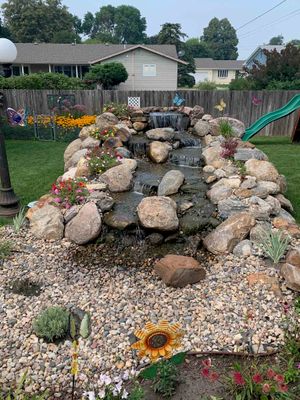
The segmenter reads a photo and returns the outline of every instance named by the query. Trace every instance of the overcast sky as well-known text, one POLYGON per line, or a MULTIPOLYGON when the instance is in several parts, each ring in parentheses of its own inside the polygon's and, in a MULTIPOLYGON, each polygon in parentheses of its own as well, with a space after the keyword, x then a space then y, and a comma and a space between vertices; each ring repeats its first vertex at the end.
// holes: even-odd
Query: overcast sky
MULTIPOLYGON (((198 37, 202 35, 203 30, 208 24, 213 17, 222 18, 227 17, 236 29, 247 22, 271 8, 282 0, 165 0, 112 0, 108 1, 90 0, 86 1, 80 0, 62 0, 63 4, 67 5, 72 13, 82 18, 87 11, 97 12, 101 6, 110 4, 114 6, 123 4, 130 5, 137 7, 146 19, 147 23, 147 34, 150 35, 156 34, 160 29, 160 25, 166 22, 179 23, 182 25, 182 30, 190 37, 198 37)), ((244 59, 260 44, 267 43, 271 37, 280 34, 284 36, 285 41, 298 38, 300 40, 300 0, 287 0, 275 9, 241 29, 237 30, 239 41, 239 58, 244 59)), ((0 5, 4 2, 0 0, 0 5)))

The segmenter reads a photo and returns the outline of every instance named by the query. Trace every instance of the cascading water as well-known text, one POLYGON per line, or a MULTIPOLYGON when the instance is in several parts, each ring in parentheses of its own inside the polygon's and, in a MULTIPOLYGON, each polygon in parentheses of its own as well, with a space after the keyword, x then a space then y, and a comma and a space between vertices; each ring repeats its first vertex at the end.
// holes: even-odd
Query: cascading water
POLYGON ((182 131, 182 130, 186 130, 188 128, 189 120, 188 116, 184 114, 180 113, 170 112, 153 112, 149 114, 150 120, 150 124, 152 128, 158 128, 171 127, 175 130, 182 131))

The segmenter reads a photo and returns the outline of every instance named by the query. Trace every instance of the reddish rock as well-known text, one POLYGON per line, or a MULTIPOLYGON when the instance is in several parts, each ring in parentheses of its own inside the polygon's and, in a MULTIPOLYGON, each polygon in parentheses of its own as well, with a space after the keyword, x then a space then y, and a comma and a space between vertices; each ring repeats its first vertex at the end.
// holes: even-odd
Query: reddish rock
POLYGON ((291 264, 300 268, 300 246, 299 246, 292 249, 287 253, 286 260, 287 263, 291 264))
POLYGON ((247 278, 249 286, 254 286, 252 285, 260 284, 264 285, 268 287, 277 295, 281 295, 281 292, 278 280, 278 278, 269 276, 263 273, 255 273, 248 275, 247 278))
POLYGON ((155 264, 154 269, 166 285, 176 287, 183 287, 189 284, 195 283, 205 278, 206 274, 205 270, 201 267, 198 261, 191 257, 175 255, 171 254, 166 256, 155 264))

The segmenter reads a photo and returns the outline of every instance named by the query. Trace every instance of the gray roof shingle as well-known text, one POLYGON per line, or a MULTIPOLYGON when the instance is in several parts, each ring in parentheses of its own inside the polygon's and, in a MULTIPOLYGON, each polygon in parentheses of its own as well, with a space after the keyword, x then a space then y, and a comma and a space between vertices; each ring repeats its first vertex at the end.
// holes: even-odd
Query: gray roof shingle
POLYGON ((244 61, 242 60, 214 60, 211 58, 195 58, 195 64, 196 68, 211 69, 227 69, 238 70, 242 70, 244 61))
MULTIPOLYGON (((92 63, 94 61, 109 57, 140 45, 117 45, 95 44, 65 44, 43 43, 36 44, 32 43, 16 43, 18 54, 14 64, 66 64, 74 64, 84 65, 92 63)), ((175 45, 142 45, 142 47, 161 54, 164 56, 178 60, 176 49, 175 45)))

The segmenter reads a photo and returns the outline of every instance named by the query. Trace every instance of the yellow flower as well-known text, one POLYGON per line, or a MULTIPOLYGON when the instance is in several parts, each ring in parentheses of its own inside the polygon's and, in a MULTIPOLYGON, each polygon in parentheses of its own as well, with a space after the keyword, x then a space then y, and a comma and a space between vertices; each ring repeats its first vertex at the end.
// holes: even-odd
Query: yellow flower
POLYGON ((219 111, 222 112, 225 110, 226 106, 226 104, 223 99, 221 99, 219 104, 214 107, 215 108, 219 111))
POLYGON ((159 357, 170 358, 172 355, 173 350, 178 349, 181 345, 181 340, 183 333, 180 328, 180 324, 176 323, 172 325, 168 323, 168 321, 163 320, 156 325, 151 322, 147 322, 143 330, 138 330, 135 332, 135 336, 140 339, 132 345, 132 349, 138 350, 139 357, 148 356, 152 362, 156 361, 159 357))

